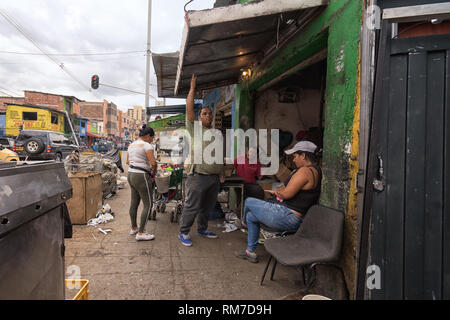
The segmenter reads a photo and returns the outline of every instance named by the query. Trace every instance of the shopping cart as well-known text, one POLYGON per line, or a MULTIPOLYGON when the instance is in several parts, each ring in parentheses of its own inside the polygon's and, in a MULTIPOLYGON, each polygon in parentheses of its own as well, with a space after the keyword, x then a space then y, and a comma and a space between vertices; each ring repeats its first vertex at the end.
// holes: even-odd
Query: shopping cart
POLYGON ((155 191, 153 197, 153 208, 149 219, 156 220, 156 213, 166 213, 166 205, 169 203, 176 204, 171 212, 170 222, 178 222, 183 210, 185 194, 184 191, 184 183, 185 179, 183 179, 184 175, 183 168, 180 167, 166 172, 170 172, 170 175, 164 176, 155 176, 155 191))

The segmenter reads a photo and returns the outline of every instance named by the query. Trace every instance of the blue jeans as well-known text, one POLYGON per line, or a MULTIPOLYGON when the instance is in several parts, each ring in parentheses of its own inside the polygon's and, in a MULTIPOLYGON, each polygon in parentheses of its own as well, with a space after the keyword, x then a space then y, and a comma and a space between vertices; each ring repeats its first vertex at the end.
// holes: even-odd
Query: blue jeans
POLYGON ((303 219, 294 214, 292 210, 282 205, 250 197, 245 200, 244 209, 244 219, 248 228, 248 244, 247 251, 255 252, 257 247, 260 231, 260 223, 272 228, 280 230, 293 230, 298 229, 303 221, 303 219))

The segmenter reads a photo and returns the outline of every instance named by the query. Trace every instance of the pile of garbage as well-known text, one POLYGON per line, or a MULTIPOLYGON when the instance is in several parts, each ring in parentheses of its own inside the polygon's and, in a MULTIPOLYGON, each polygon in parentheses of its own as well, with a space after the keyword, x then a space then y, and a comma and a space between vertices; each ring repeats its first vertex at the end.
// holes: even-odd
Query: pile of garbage
POLYGON ((126 184, 126 178, 121 176, 117 164, 112 160, 101 154, 101 153, 86 152, 77 157, 71 154, 65 159, 65 167, 67 172, 75 173, 76 172, 96 172, 101 174, 103 198, 107 198, 116 193, 117 189, 123 188, 126 184))
POLYGON ((95 218, 90 219, 87 224, 89 226, 96 226, 99 224, 103 224, 108 222, 114 219, 115 215, 111 208, 110 204, 105 204, 102 208, 97 214, 95 218))

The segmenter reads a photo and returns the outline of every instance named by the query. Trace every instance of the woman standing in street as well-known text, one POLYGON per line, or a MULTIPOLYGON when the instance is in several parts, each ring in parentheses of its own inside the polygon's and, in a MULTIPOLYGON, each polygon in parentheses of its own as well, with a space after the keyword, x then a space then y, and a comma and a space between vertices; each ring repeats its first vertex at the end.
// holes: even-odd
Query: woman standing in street
POLYGON ((130 235, 136 235, 136 241, 154 240, 154 235, 146 233, 145 229, 152 207, 153 184, 150 178, 157 169, 157 163, 155 157, 155 152, 154 147, 151 143, 155 135, 154 130, 144 124, 139 131, 139 138, 129 145, 127 154, 128 176, 128 181, 131 191, 131 200, 129 212, 131 220, 131 226, 130 235), (138 229, 137 222, 137 211, 141 199, 144 205, 140 220, 140 224, 138 229))

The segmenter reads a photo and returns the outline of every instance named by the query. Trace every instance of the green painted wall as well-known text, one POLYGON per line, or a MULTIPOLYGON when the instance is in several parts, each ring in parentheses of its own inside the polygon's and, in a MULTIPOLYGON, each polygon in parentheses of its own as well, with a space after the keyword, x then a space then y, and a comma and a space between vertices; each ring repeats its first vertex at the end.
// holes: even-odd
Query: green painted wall
POLYGON ((179 128, 184 128, 185 124, 186 115, 184 114, 181 114, 177 115, 166 118, 160 120, 156 120, 148 123, 150 127, 154 129, 156 131, 168 131, 175 130, 179 128))
MULTIPOLYGON (((349 191, 352 180, 350 173, 350 158, 352 150, 352 132, 354 121, 354 111, 359 101, 357 91, 359 84, 358 80, 359 50, 360 34, 363 2, 356 0, 331 0, 326 9, 317 17, 298 35, 275 57, 268 63, 253 70, 251 79, 236 86, 236 104, 235 127, 241 127, 242 118, 246 116, 253 121, 252 95, 254 90, 280 75, 323 48, 328 46, 327 67, 327 78, 325 116, 324 150, 322 167, 324 175, 322 191, 320 201, 322 205, 338 209, 346 212, 346 230, 356 230, 356 217, 350 216, 349 211, 356 212, 356 208, 348 208, 349 191)), ((351 293, 354 286, 356 274, 356 243, 353 236, 345 235, 344 256, 341 263, 344 267, 347 283, 351 293)))

